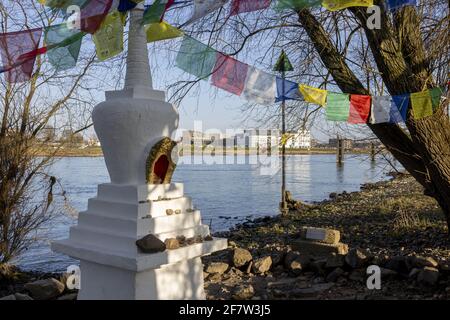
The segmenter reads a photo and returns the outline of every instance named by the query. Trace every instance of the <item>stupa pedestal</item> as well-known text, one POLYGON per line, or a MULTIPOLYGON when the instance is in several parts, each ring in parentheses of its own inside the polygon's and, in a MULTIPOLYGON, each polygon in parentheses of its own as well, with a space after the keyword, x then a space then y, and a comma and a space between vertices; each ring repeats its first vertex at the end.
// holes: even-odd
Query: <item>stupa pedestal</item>
POLYGON ((152 86, 145 35, 140 24, 142 7, 131 11, 127 72, 124 90, 106 93, 106 101, 96 106, 93 112, 94 127, 101 143, 111 182, 99 185, 97 197, 88 200, 88 210, 79 214, 78 225, 70 228, 70 239, 52 242, 52 249, 80 260, 81 284, 78 300, 105 299, 204 299, 203 267, 200 257, 227 248, 227 240, 209 237, 209 227, 202 224, 200 212, 194 208, 191 198, 185 195, 183 183, 172 183, 171 179, 175 166, 170 155, 174 144, 170 139, 178 124, 178 114, 175 108, 165 101, 165 92, 152 90, 152 86), (179 237, 188 239, 180 248, 148 254, 140 252, 135 242, 150 234, 162 241, 179 237))

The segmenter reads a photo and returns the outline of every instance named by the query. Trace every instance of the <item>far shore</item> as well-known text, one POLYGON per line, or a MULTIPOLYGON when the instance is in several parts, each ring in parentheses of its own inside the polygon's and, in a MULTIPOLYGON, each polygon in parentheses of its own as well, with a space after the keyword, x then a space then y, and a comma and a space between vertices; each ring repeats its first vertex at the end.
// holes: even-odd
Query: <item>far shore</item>
MULTIPOLYGON (((48 156, 54 154, 55 157, 103 157, 103 153, 101 147, 96 146, 82 147, 74 146, 76 147, 65 147, 58 150, 47 149, 43 149, 38 152, 38 156, 48 156)), ((196 149, 192 148, 190 154, 193 155, 225 155, 267 155, 267 150, 259 150, 252 148, 244 149, 246 148, 228 148, 224 150, 222 149, 214 151, 214 149, 209 147, 196 149)), ((331 148, 327 149, 321 148, 313 148, 309 149, 286 149, 286 155, 313 155, 336 154, 336 149, 331 148)), ((344 152, 347 154, 370 154, 370 149, 351 149, 344 152)), ((182 149, 179 155, 183 155, 182 149)))

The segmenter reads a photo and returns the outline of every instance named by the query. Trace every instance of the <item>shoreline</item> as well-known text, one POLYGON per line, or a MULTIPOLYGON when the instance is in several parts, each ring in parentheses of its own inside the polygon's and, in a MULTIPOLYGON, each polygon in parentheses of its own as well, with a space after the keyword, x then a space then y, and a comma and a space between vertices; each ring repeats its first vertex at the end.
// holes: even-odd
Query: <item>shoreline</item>
MULTIPOLYGON (((450 245, 443 216, 434 200, 423 195, 423 189, 408 175, 399 174, 390 180, 360 185, 360 191, 329 194, 330 198, 316 203, 306 204, 290 199, 290 211, 287 216, 268 216, 247 221, 239 224, 227 231, 217 232, 213 235, 230 239, 228 249, 202 258, 204 263, 205 289, 208 299, 404 299, 450 299, 450 245), (298 238, 301 227, 316 227, 340 230, 342 242, 349 246, 349 251, 332 268, 328 267, 330 256, 318 260, 293 250, 291 244, 298 238), (370 264, 380 265, 382 269, 383 290, 369 291, 365 285, 365 267, 370 264), (243 266, 232 265, 236 250, 249 252, 251 259, 243 266), (254 266, 269 261, 270 256, 270 263, 267 270, 254 266), (289 259, 299 262, 302 267, 295 269, 289 259), (359 261, 356 265, 349 265, 355 259, 359 261)), ((25 273, 21 280, 13 282, 12 288, 0 280, 0 297, 14 292, 25 293, 24 285, 27 281, 52 277, 63 281, 66 275, 59 273, 42 273, 30 271, 25 273)), ((76 292, 66 290, 64 294, 74 298, 76 292)))

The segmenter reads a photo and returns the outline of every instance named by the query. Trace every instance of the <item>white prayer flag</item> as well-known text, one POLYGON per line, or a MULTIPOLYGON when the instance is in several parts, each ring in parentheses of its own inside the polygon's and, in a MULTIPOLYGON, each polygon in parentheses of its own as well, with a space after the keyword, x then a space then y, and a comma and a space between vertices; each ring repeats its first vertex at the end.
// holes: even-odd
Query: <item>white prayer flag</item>
POLYGON ((243 96, 246 100, 260 104, 269 105, 275 103, 276 93, 276 76, 255 68, 250 66, 248 69, 246 81, 245 86, 243 92, 243 96))
POLYGON ((194 0, 194 6, 193 15, 190 20, 186 23, 191 23, 213 12, 226 4, 229 0, 194 0))
POLYGON ((371 121, 369 121, 373 124, 384 123, 390 122, 390 113, 392 101, 391 97, 387 96, 373 96, 372 98, 371 121))

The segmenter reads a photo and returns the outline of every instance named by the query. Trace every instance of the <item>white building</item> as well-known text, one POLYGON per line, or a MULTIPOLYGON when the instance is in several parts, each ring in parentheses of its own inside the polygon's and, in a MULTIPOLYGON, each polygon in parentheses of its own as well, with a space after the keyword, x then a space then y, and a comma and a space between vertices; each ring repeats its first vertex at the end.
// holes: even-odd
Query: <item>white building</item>
POLYGON ((306 130, 300 130, 297 132, 288 132, 289 136, 289 138, 287 141, 286 146, 287 148, 296 149, 310 149, 312 145, 312 140, 310 131, 306 130))

